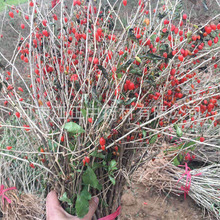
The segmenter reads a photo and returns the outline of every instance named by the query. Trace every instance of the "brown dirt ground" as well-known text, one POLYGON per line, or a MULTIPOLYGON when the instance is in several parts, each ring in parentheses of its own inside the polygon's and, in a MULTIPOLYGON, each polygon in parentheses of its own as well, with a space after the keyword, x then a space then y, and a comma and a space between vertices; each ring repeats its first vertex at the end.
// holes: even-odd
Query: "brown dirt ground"
POLYGON ((122 211, 119 219, 122 220, 198 220, 211 219, 211 217, 204 217, 202 209, 198 206, 195 203, 189 196, 184 200, 184 195, 176 196, 172 194, 167 194, 163 193, 159 194, 154 188, 148 189, 141 184, 135 183, 137 184, 133 184, 131 188, 127 187, 125 188, 124 193, 122 197, 122 211))

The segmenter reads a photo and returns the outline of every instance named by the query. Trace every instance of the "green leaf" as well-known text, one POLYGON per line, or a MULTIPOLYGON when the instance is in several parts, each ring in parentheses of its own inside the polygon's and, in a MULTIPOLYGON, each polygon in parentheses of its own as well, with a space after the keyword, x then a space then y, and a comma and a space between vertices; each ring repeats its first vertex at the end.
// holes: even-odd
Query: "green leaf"
POLYGON ((86 109, 81 109, 82 114, 85 119, 87 114, 87 113, 86 109))
POLYGON ((125 105, 130 105, 131 103, 136 101, 136 97, 134 97, 130 99, 125 102, 125 105))
POLYGON ((183 149, 195 144, 197 143, 193 141, 189 141, 191 142, 186 143, 183 145, 183 149))
POLYGON ((106 156, 101 153, 96 152, 98 151, 93 151, 90 155, 94 157, 100 158, 102 159, 106 158, 104 157, 106 156))
POLYGON ((109 80, 108 77, 108 73, 106 69, 101 65, 97 65, 97 66, 102 72, 104 77, 108 80, 109 80))
POLYGON ((213 38, 217 36, 216 34, 217 33, 213 31, 210 33, 211 37, 213 37, 213 38))
POLYGON ((142 130, 143 137, 144 139, 147 135, 146 130, 142 130))
POLYGON ((177 137, 182 137, 183 133, 180 127, 178 125, 174 127, 176 127, 176 133, 177 137))
POLYGON ((88 190, 88 186, 85 186, 82 191, 81 190, 80 196, 84 198, 84 199, 91 200, 91 195, 88 190))
POLYGON ((102 102, 103 98, 102 99, 102 95, 99 95, 99 102, 102 102))
POLYGON ((119 79, 122 78, 123 74, 122 76, 122 73, 118 73, 117 75, 117 79, 118 77, 119 79))
POLYGON ((167 13, 166 12, 160 13, 162 12, 159 12, 158 17, 160 19, 164 19, 162 18, 166 17, 167 13))
POLYGON ((64 129, 68 130, 66 131, 73 134, 84 133, 85 131, 82 127, 77 124, 73 122, 69 122, 65 124, 64 129))
POLYGON ((75 215, 75 208, 69 207, 68 207, 65 209, 69 214, 74 215, 75 215))
POLYGON ((82 194, 78 195, 77 194, 76 206, 75 204, 76 213, 79 218, 82 218, 88 213, 89 209, 89 203, 88 199, 85 198, 84 195, 80 195, 82 194))
MULTIPOLYGON (((120 58, 118 62, 118 64, 117 68, 121 65, 122 61, 127 57, 128 53, 126 51, 120 58)), ((117 72, 118 72, 118 71, 117 70, 117 72)))
POLYGON ((128 67, 133 63, 135 59, 130 59, 123 64, 118 67, 116 73, 118 73, 123 70, 125 70, 123 71, 127 70, 128 67))
POLYGON ((122 100, 116 100, 116 103, 119 105, 123 104, 125 102, 122 100))
POLYGON ((158 35, 154 34, 150 37, 152 43, 153 42, 154 42, 157 36, 158 35))
POLYGON ((150 144, 154 144, 155 143, 157 139, 157 135, 154 135, 150 140, 149 142, 150 144))
POLYGON ((95 102, 96 101, 101 104, 101 103, 98 98, 96 87, 97 86, 93 86, 91 92, 93 98, 95 102))
POLYGON ((103 167, 104 166, 100 163, 93 163, 92 169, 95 171, 97 168, 103 167))
POLYGON ((190 38, 191 40, 192 32, 193 31, 189 31, 188 30, 187 35, 188 40, 190 38))
POLYGON ((111 109, 110 108, 108 109, 101 110, 103 111, 101 112, 99 117, 97 119, 96 124, 95 122, 94 126, 100 125, 98 124, 102 123, 106 116, 107 117, 108 116, 111 109))
POLYGON ((48 146, 50 150, 55 151, 57 150, 58 145, 56 143, 52 143, 52 142, 49 138, 48 142, 48 146))
POLYGON ((177 157, 176 156, 173 160, 173 164, 176 166, 180 165, 180 163, 177 157))
POLYGON ((86 171, 84 173, 82 179, 83 177, 83 183, 87 185, 91 185, 94 188, 98 189, 99 188, 98 184, 99 185, 98 179, 97 179, 96 175, 91 167, 88 166, 86 171))
POLYGON ((88 100, 88 94, 83 94, 82 96, 82 100, 84 103, 86 107, 87 107, 89 103, 88 100))
POLYGON ((162 60, 165 58, 152 53, 148 53, 145 57, 145 58, 153 60, 162 60))
POLYGON ((74 83, 76 91, 79 91, 80 87, 80 85, 78 81, 75 81, 74 83))
POLYGON ((109 172, 112 171, 117 170, 117 162, 115 160, 111 160, 111 161, 108 167, 109 172))
POLYGON ((153 128, 154 128, 154 130, 159 122, 159 119, 155 119, 157 120, 153 120, 150 125, 152 129, 153 128))
POLYGON ((67 202, 69 206, 70 205, 71 206, 72 205, 72 201, 67 197, 67 193, 65 191, 64 193, 60 198, 59 200, 63 202, 67 202))
POLYGON ((141 63, 141 59, 137 56, 135 58, 137 62, 141 63))
POLYGON ((163 31, 159 31, 161 32, 161 37, 164 38, 168 37, 169 32, 167 31, 164 33, 163 31))
POLYGON ((113 185, 117 184, 116 183, 115 178, 111 176, 109 176, 109 178, 113 185))

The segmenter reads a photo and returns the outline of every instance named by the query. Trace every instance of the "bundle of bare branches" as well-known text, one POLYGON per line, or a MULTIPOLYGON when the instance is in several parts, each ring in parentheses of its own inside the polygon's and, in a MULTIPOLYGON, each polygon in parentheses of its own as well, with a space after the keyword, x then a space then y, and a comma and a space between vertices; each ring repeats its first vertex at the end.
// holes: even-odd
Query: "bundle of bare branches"
POLYGON ((220 173, 220 164, 215 164, 197 169, 191 170, 187 164, 179 166, 175 166, 170 162, 162 157, 164 159, 157 159, 157 162, 153 161, 147 164, 143 168, 139 169, 135 177, 135 179, 143 184, 148 187, 155 187, 161 191, 168 191, 177 195, 184 194, 184 197, 188 195, 200 206, 207 210, 209 214, 214 215, 218 219, 220 219, 220 183, 219 179, 220 173))
POLYGON ((11 203, 7 203, 1 204, 1 208, 2 212, 4 215, 4 220, 32 220, 40 220, 45 219, 45 204, 44 199, 32 194, 23 194, 19 195, 18 192, 13 191, 9 191, 5 193, 9 199, 10 197, 11 203))

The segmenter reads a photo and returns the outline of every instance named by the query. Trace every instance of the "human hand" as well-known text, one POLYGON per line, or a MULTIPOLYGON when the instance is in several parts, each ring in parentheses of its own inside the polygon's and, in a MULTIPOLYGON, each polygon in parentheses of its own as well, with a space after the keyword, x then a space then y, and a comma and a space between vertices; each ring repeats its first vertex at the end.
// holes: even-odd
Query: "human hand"
POLYGON ((82 219, 79 218, 75 216, 73 216, 67 213, 61 206, 57 197, 57 195, 55 191, 51 191, 47 196, 46 203, 46 212, 47 220, 91 220, 98 206, 99 199, 96 197, 92 198, 89 203, 89 211, 87 215, 82 219))

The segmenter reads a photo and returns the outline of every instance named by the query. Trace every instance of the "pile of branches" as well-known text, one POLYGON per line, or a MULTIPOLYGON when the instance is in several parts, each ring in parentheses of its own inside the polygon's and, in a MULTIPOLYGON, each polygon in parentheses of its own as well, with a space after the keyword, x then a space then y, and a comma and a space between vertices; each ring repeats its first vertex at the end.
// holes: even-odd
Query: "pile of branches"
POLYGON ((220 173, 220 164, 215 164, 191 170, 186 163, 178 167, 174 165, 169 160, 160 158, 161 159, 155 159, 158 161, 148 163, 140 169, 136 173, 135 179, 143 184, 148 187, 156 187, 160 191, 166 191, 179 195, 189 196, 200 206, 207 211, 212 216, 214 216, 218 219, 220 219, 220 193, 219 189, 220 185, 219 177, 220 173))

